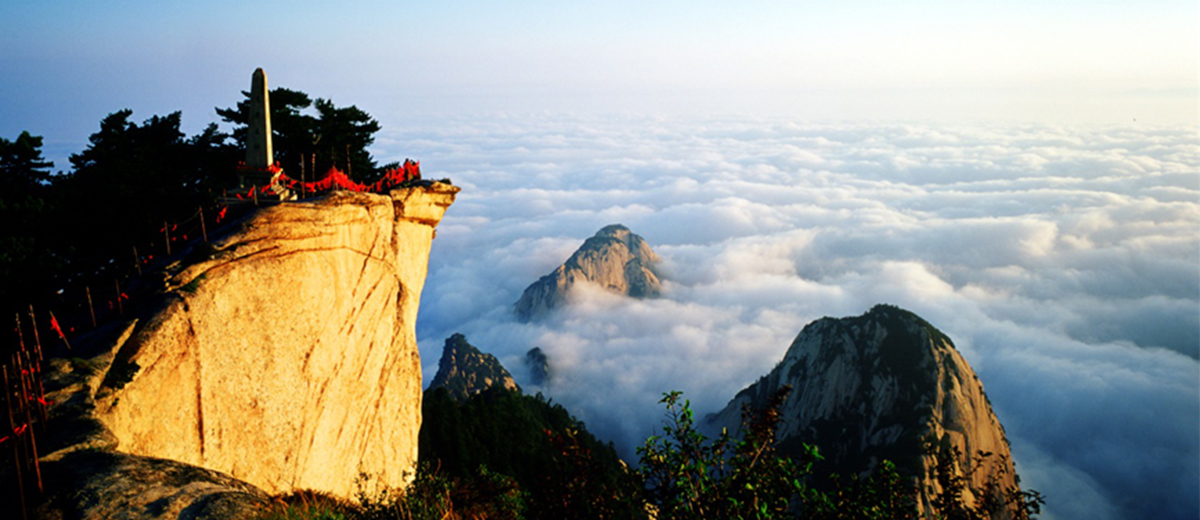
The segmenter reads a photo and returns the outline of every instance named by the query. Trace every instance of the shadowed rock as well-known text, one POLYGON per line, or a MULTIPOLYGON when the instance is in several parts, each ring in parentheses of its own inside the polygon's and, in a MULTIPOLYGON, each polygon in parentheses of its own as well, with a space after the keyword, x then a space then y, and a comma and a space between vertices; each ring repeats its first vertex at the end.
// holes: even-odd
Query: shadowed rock
MULTIPOLYGON (((969 481, 968 504, 973 504, 992 477, 1004 489, 1017 486, 1008 441, 977 376, 944 334, 913 313, 892 306, 878 305, 862 316, 838 319, 826 318, 807 324, 772 371, 741 392, 721 411, 705 419, 709 427, 739 429, 743 407, 761 408, 778 389, 789 384, 793 389, 780 410, 782 418, 776 435, 785 451, 797 449, 799 442, 817 446, 824 457, 842 474, 870 472, 883 459, 891 460, 903 471, 922 478, 920 498, 924 512, 930 510, 930 490, 941 489, 928 476, 936 462, 925 447, 927 442, 936 447, 957 448, 961 454, 955 465, 961 472, 980 451, 992 453, 969 481)), ((993 518, 1009 518, 1010 510, 993 518)))
POLYGON ((138 456, 109 451, 84 450, 73 452, 44 466, 47 488, 55 490, 38 510, 41 518, 126 518, 142 520, 231 519, 252 519, 270 503, 266 493, 254 486, 221 473, 169 460, 138 456))
POLYGON ((535 385, 542 385, 549 381, 552 375, 549 361, 545 353, 538 347, 534 347, 527 352, 524 361, 530 372, 531 381, 535 385))
POLYGON ((484 353, 469 343, 464 335, 456 333, 446 340, 438 371, 428 389, 445 388, 453 398, 461 402, 493 386, 499 386, 509 390, 521 391, 509 373, 493 355, 484 353))

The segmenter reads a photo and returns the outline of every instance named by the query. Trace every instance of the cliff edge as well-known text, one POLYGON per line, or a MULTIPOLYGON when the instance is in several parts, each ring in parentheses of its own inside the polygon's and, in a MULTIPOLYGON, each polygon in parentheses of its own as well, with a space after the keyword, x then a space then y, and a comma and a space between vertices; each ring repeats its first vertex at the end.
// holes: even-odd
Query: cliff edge
MULTIPOLYGON (((65 406, 56 415, 91 427, 78 443, 46 456, 48 460, 76 457, 80 448, 99 448, 120 460, 164 459, 229 475, 252 495, 310 489, 350 498, 359 472, 371 475, 373 485, 404 487, 415 473, 421 404, 421 367, 415 335, 415 322, 436 226, 460 189, 443 183, 428 183, 383 194, 337 192, 311 202, 281 204, 254 212, 229 234, 193 248, 185 261, 169 267, 157 310, 109 328, 99 354, 86 361, 86 372, 71 363, 57 363, 63 383, 57 399, 65 406)), ((114 475, 128 483, 137 475, 114 475)))

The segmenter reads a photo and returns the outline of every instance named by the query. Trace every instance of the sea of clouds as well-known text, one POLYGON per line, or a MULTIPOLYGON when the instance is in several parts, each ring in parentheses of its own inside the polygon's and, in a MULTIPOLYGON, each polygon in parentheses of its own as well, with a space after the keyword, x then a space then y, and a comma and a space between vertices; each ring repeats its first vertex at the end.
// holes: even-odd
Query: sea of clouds
POLYGON ((1194 127, 1075 127, 1040 125, 817 123, 744 117, 714 118, 595 117, 540 114, 389 123, 376 145, 377 157, 420 159, 426 177, 448 177, 464 189, 437 230, 417 330, 427 382, 433 377, 444 339, 456 331, 500 359, 529 391, 539 391, 568 408, 627 456, 662 424, 661 393, 681 389, 701 415, 720 409, 734 394, 771 369, 803 326, 819 317, 860 315, 878 302, 913 310, 949 335, 979 375, 1012 444, 1023 484, 1048 496, 1047 519, 1194 518, 1200 505, 1200 136, 1194 127), (632 300, 585 288, 572 294, 573 305, 537 324, 518 324, 510 309, 525 287, 563 262, 589 236, 611 223, 622 223, 646 239, 663 259, 664 296, 653 300, 632 300), (555 378, 542 388, 531 387, 521 358, 534 345, 548 353, 555 378))

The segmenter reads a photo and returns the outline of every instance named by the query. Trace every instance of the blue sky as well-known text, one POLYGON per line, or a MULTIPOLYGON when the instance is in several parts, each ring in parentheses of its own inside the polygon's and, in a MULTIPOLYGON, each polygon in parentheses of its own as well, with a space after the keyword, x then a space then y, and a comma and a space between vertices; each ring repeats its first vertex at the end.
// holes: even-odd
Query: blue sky
POLYGON ((265 67, 273 85, 294 88, 365 109, 387 126, 409 115, 547 111, 562 112, 792 115, 801 119, 1004 120, 1008 121, 1196 123, 1200 7, 1192 1, 1114 2, 1037 1, 1000 2, 687 2, 670 0, 653 2, 358 2, 348 6, 326 2, 5 2, 0 9, 0 132, 9 138, 26 129, 46 137, 48 154, 55 159, 80 148, 105 114, 132 107, 139 118, 183 109, 185 128, 193 134, 215 118, 212 107, 233 105, 255 67, 265 67))

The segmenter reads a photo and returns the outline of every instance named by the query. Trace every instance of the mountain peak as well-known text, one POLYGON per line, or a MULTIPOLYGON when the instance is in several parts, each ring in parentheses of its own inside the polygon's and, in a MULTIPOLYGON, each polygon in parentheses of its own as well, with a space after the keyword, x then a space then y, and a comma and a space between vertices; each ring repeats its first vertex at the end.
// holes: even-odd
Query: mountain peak
POLYGON ((548 358, 540 347, 534 347, 526 353, 524 362, 530 371, 530 378, 533 385, 539 386, 544 384, 550 380, 552 374, 548 358))
POLYGON ((521 321, 528 321, 542 316, 565 303, 567 299, 567 293, 574 284, 582 282, 593 283, 611 292, 637 298, 657 296, 661 290, 661 283, 653 267, 661 261, 642 238, 621 224, 613 224, 603 228, 590 238, 561 266, 528 287, 514 306, 514 312, 521 321))
MULTIPOLYGON (((722 411, 707 418, 710 426, 738 429, 743 407, 761 408, 778 389, 789 384, 793 389, 780 410, 782 418, 777 435, 785 451, 804 443, 817 446, 839 473, 848 474, 870 472, 882 459, 889 459, 904 471, 919 478, 923 510, 931 511, 930 491, 940 489, 930 477, 937 455, 930 452, 931 447, 958 451, 955 468, 973 468, 980 452, 992 453, 966 483, 975 496, 982 496, 993 477, 1003 490, 1017 487, 1007 437, 984 392, 982 383, 945 334, 912 312, 890 305, 877 305, 859 317, 823 318, 806 325, 772 371, 739 393, 722 411)), ((992 518, 1010 518, 1004 511, 992 518)))
POLYGON ((596 233, 599 235, 626 236, 630 234, 630 229, 620 223, 607 225, 596 233))
POLYGON ((456 333, 445 340, 442 356, 439 361, 439 369, 428 389, 445 388, 455 400, 462 401, 493 386, 500 386, 510 390, 521 391, 509 373, 493 355, 484 353, 469 343, 464 335, 456 333))

